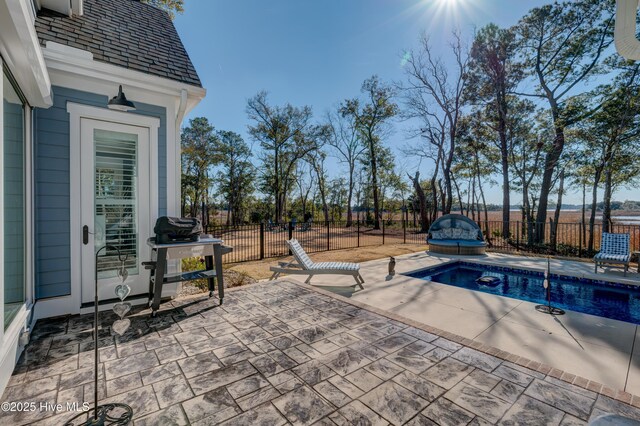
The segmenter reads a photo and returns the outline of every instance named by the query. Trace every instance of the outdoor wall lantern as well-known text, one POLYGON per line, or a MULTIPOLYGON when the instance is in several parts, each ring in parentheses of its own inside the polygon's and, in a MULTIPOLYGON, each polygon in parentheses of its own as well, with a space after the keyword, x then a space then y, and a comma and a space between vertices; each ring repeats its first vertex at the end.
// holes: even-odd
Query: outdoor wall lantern
POLYGON ((639 4, 639 0, 616 0, 616 7, 615 32, 615 45, 619 54, 627 59, 634 60, 640 60, 640 41, 637 37, 637 21, 636 21, 639 4))
POLYGON ((122 111, 132 111, 136 110, 135 104, 127 99, 125 95, 122 90, 122 86, 120 84, 118 94, 114 97, 108 102, 108 108, 110 109, 122 111))

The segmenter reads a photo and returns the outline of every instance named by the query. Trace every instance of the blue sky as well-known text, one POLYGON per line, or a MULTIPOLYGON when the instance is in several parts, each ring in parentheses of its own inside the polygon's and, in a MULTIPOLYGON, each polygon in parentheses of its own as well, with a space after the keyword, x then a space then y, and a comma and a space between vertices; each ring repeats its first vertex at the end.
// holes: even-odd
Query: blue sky
MULTIPOLYGON (((403 51, 416 47, 419 36, 423 31, 429 35, 438 54, 448 55, 448 39, 454 27, 460 29, 465 39, 470 40, 474 30, 492 21, 504 27, 512 25, 531 8, 548 2, 537 0, 227 0, 185 0, 185 13, 176 17, 175 24, 208 93, 206 98, 186 117, 206 116, 217 129, 236 131, 252 143, 247 131, 248 120, 245 112, 246 100, 261 90, 268 90, 272 104, 312 105, 317 120, 343 99, 358 96, 362 81, 374 74, 389 82, 403 80, 404 74, 400 64, 403 51)), ((403 130, 406 124, 397 123, 395 132, 386 142, 396 151, 409 143, 403 130)), ((415 170, 419 160, 403 159, 397 155, 406 170, 415 170)), ((501 195, 498 191, 489 191, 489 202, 501 202, 501 195)), ((616 199, 634 198, 630 191, 620 191, 616 199)), ((330 171, 334 176, 340 172, 340 165, 333 165, 330 171)), ((579 202, 579 195, 566 196, 568 202, 579 202)), ((430 165, 424 163, 421 168, 423 174, 429 170, 430 165)), ((513 194, 515 203, 520 201, 518 194, 513 194)))

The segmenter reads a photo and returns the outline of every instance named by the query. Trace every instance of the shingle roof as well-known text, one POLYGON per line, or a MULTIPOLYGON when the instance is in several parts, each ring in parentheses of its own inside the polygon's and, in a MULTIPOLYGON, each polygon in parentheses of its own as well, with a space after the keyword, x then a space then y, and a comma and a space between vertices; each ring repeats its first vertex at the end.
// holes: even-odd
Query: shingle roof
POLYGON ((136 0, 84 0, 83 8, 84 12, 83 16, 70 17, 45 9, 39 12, 35 25, 41 45, 45 45, 46 41, 51 41, 91 52, 95 60, 201 87, 201 82, 171 20, 166 12, 136 0))

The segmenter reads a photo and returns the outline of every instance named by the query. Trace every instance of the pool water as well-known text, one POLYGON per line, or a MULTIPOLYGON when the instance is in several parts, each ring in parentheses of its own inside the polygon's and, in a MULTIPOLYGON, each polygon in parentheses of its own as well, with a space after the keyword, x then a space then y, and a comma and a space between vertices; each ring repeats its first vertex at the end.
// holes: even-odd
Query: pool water
MULTIPOLYGON (((472 290, 542 304, 547 304, 546 291, 543 286, 544 273, 464 262, 455 262, 406 274, 412 277, 472 290), (500 278, 498 285, 483 285, 475 281, 482 276, 492 276, 500 278)), ((552 305, 560 308, 633 323, 640 324, 640 290, 634 286, 559 275, 552 273, 550 277, 552 305)))

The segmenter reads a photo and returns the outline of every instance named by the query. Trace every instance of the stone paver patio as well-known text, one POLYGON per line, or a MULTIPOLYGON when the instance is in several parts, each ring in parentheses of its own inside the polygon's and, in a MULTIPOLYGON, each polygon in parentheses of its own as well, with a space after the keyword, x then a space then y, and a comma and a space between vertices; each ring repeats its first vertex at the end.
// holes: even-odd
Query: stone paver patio
MULTIPOLYGON (((286 280, 236 289, 228 292, 223 307, 203 296, 180 299, 162 305, 159 317, 151 319, 146 309, 131 315, 132 326, 122 337, 112 335, 108 326, 114 319, 112 315, 102 314, 100 361, 100 399, 104 402, 128 402, 135 410, 134 425, 174 424, 179 425, 282 425, 389 425, 528 424, 581 425, 600 413, 613 412, 640 419, 640 400, 624 392, 618 392, 593 382, 583 382, 560 371, 397 316, 346 301, 335 295, 286 280)), ((1 401, 49 403, 91 402, 93 393, 92 315, 39 321, 1 401)), ((25 424, 58 425, 75 413, 38 410, 18 412, 0 412, 0 424, 20 425, 25 424)))
MULTIPOLYGON (((396 257, 396 276, 386 279, 388 258, 361 263, 361 273, 366 281, 365 290, 353 290, 351 277, 318 276, 311 281, 314 285, 349 298, 353 301, 363 303, 469 339, 473 341, 540 362, 573 374, 593 380, 615 389, 621 389, 640 396, 640 344, 640 327, 633 323, 620 321, 569 310, 562 316, 543 315, 535 310, 536 303, 481 292, 411 277, 405 273, 461 259, 470 262, 543 271, 546 267, 546 258, 508 254, 490 253, 485 256, 437 256, 423 252, 396 257)), ((593 262, 551 258, 551 272, 592 279, 601 279, 640 285, 640 275, 634 269, 624 277, 621 268, 609 268, 594 275, 593 262)), ((291 277, 292 281, 303 282, 306 277, 291 277)), ((544 294, 544 288, 540 285, 540 294, 544 294)))

